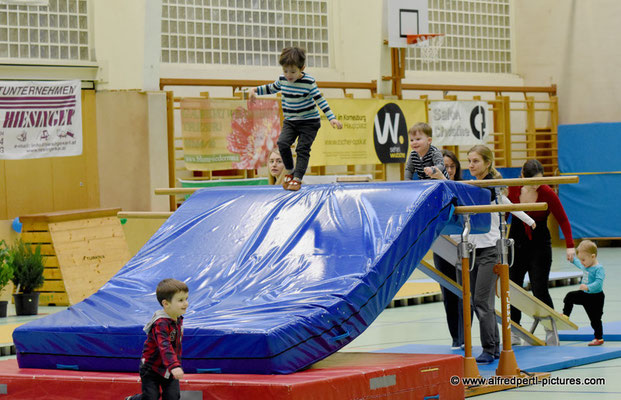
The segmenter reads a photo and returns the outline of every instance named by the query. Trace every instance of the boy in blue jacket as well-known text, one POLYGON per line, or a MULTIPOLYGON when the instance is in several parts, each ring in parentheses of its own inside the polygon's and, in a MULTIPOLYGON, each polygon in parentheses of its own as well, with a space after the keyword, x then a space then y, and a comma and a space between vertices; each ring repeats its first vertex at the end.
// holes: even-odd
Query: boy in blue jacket
POLYGON ((569 317, 575 303, 583 305, 594 330, 594 340, 587 345, 592 346, 598 346, 604 343, 603 336, 602 319, 605 296, 603 290, 603 283, 605 276, 605 272, 603 266, 597 262, 597 247, 591 240, 583 240, 579 245, 577 249, 576 255, 573 259, 573 264, 586 273, 578 290, 567 293, 564 299, 563 315, 569 317))

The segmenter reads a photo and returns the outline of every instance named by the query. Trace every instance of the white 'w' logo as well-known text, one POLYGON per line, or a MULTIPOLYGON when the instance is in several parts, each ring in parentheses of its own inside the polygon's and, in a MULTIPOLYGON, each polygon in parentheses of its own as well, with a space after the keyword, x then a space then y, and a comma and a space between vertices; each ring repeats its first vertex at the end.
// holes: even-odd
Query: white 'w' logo
POLYGON ((394 144, 398 143, 398 129, 400 114, 396 112, 394 119, 394 126, 391 120, 391 115, 387 113, 385 115, 385 119, 383 128, 380 127, 380 123, 377 114, 375 117, 374 122, 375 126, 375 130, 377 134, 378 143, 382 145, 386 143, 389 135, 390 134, 391 139, 394 144))

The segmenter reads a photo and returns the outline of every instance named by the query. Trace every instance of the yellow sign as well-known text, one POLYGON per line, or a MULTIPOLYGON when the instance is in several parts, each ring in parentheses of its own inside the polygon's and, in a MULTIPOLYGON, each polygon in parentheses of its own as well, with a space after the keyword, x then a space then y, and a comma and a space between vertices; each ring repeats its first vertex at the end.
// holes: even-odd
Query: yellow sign
POLYGON ((200 170, 204 171, 234 169, 255 169, 266 164, 271 150, 275 148, 281 127, 279 104, 278 99, 265 99, 249 101, 243 100, 192 98, 183 98, 181 102, 181 123, 185 166, 189 170, 200 170))
POLYGON ((408 146, 407 133, 408 128, 418 122, 426 122, 425 104, 424 100, 391 100, 369 99, 330 99, 329 104, 334 113, 343 124, 343 129, 338 130, 331 127, 327 120, 322 114, 322 126, 312 147, 310 162, 310 166, 373 164, 391 162, 404 162, 408 154, 408 146))

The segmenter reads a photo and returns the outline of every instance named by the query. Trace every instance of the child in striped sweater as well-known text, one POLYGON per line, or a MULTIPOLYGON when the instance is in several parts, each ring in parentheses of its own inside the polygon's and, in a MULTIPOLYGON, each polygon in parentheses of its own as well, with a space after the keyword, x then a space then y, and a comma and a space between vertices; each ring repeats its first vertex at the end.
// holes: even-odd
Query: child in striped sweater
POLYGON ((283 69, 283 74, 273 83, 249 89, 249 93, 251 100, 258 95, 264 95, 282 92, 282 108, 285 120, 277 143, 286 171, 283 181, 283 188, 289 190, 296 191, 300 189, 302 179, 306 171, 310 155, 311 146, 321 125, 319 112, 317 106, 323 111, 333 128, 342 129, 342 124, 336 118, 325 99, 320 92, 314 78, 304 72, 306 56, 303 49, 296 47, 288 47, 282 50, 279 62, 283 69), (294 168, 291 146, 297 138, 298 142, 296 147, 297 161, 294 168))
POLYGON ((443 156, 440 150, 432 145, 432 127, 424 122, 420 122, 411 127, 408 132, 410 146, 412 150, 406 163, 405 170, 405 180, 418 179, 450 179, 444 165, 443 156))

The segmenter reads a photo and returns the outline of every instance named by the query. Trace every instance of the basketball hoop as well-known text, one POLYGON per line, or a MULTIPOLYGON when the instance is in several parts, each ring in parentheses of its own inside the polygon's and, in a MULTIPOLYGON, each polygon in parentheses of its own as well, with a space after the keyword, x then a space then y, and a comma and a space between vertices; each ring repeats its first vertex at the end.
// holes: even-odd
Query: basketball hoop
POLYGON ((407 44, 420 48, 420 56, 423 63, 434 63, 439 61, 439 56, 440 50, 444 43, 444 34, 416 34, 414 35, 407 35, 407 44))

